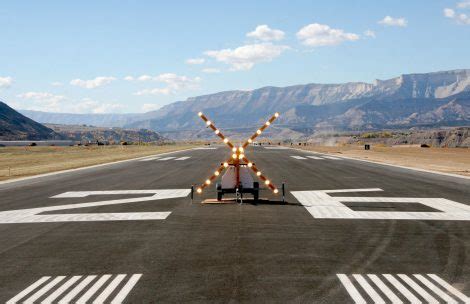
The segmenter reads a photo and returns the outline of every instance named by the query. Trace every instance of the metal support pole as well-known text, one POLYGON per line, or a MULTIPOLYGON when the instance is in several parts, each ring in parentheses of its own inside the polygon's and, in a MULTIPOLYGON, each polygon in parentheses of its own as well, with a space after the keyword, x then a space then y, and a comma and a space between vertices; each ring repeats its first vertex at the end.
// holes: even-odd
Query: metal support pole
POLYGON ((285 184, 283 181, 282 186, 282 201, 285 205, 285 184))
POLYGON ((191 205, 193 203, 194 195, 194 185, 191 185, 191 191, 190 195, 191 201, 191 205))

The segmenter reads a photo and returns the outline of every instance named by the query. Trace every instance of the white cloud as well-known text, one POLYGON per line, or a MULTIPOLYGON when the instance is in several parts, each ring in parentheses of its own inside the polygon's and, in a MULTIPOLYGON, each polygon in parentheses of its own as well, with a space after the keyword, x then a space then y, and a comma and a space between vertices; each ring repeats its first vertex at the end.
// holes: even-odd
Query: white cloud
POLYGON ((191 59, 187 59, 186 62, 187 64, 196 65, 202 64, 206 61, 205 60, 204 58, 189 58, 191 59))
POLYGON ((250 70, 256 63, 263 62, 268 62, 281 55, 281 54, 290 47, 283 45, 276 45, 269 43, 262 43, 260 44, 254 44, 246 45, 233 49, 227 49, 206 51, 204 55, 214 58, 218 61, 231 65, 231 70, 250 70))
POLYGON ((457 2, 457 7, 461 9, 463 9, 470 8, 470 0, 464 0, 466 1, 462 1, 458 3, 457 2))
POLYGON ((268 25, 258 25, 255 30, 246 34, 246 36, 250 38, 254 38, 263 41, 279 41, 283 39, 285 35, 283 31, 275 29, 271 29, 268 25))
POLYGON ((343 42, 348 41, 355 41, 359 39, 359 35, 352 33, 347 33, 340 29, 334 29, 327 25, 314 23, 303 27, 298 31, 296 35, 299 40, 305 45, 313 47, 338 45, 343 42))
POLYGON ((13 81, 12 77, 0 77, 0 88, 8 88, 12 85, 13 81))
POLYGON ((124 108, 124 106, 120 104, 116 103, 103 103, 89 98, 85 98, 80 101, 70 105, 67 111, 71 111, 73 113, 83 113, 81 114, 89 113, 98 114, 109 113, 113 113, 118 112, 124 108))
POLYGON ((376 35, 374 31, 370 30, 366 30, 365 32, 364 30, 364 35, 367 37, 376 38, 376 35))
POLYGON ((172 91, 168 88, 156 88, 152 89, 143 89, 133 94, 139 96, 150 95, 169 95, 171 92, 172 91))
POLYGON ((203 71, 201 72, 206 73, 220 73, 220 69, 214 68, 205 68, 201 70, 203 71))
POLYGON ((148 75, 142 75, 136 78, 139 81, 143 81, 141 82, 148 81, 149 81, 153 79, 153 77, 148 75))
POLYGON ((156 110, 160 108, 160 106, 156 104, 149 104, 145 103, 147 104, 143 104, 141 108, 144 112, 147 112, 156 110))
MULTIPOLYGON (((455 20, 457 23, 466 25, 470 25, 470 17, 467 15, 463 13, 458 13, 454 10, 449 8, 445 8, 443 11, 445 17, 455 20)), ((458 3, 460 4, 464 3, 463 1, 462 3, 458 3)))
POLYGON ((408 21, 404 18, 403 17, 395 18, 390 16, 386 16, 381 20, 377 23, 387 26, 406 27, 408 23, 408 21))
POLYGON ((56 87, 63 86, 63 83, 61 82, 55 81, 57 82, 52 82, 51 85, 56 87))
POLYGON ((41 110, 50 111, 58 111, 62 107, 62 103, 67 99, 61 95, 57 95, 47 92, 27 92, 17 95, 17 97, 27 100, 32 100, 41 110))
POLYGON ((128 76, 124 77, 124 80, 129 81, 133 81, 134 79, 134 77, 132 76, 128 76))
POLYGON ((91 89, 110 84, 112 82, 117 79, 113 77, 96 77, 95 79, 87 80, 75 79, 70 82, 71 85, 78 86, 84 88, 91 89))

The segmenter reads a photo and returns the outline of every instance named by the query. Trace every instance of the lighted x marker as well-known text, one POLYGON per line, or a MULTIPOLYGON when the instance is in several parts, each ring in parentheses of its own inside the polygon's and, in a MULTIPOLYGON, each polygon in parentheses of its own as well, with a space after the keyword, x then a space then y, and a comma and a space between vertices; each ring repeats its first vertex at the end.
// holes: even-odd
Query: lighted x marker
POLYGON ((276 194, 278 193, 277 187, 264 175, 260 171, 255 164, 250 161, 244 154, 244 149, 269 126, 280 116, 277 112, 259 129, 241 146, 237 148, 230 142, 228 138, 224 136, 206 116, 201 111, 197 115, 203 119, 207 126, 211 128, 223 141, 232 151, 232 156, 225 162, 219 166, 212 176, 207 179, 204 184, 197 188, 197 192, 201 193, 204 188, 211 184, 213 180, 217 178, 221 174, 223 170, 229 167, 230 165, 236 167, 236 185, 239 185, 240 181, 240 172, 239 170, 240 166, 246 166, 252 169, 258 178, 276 194))

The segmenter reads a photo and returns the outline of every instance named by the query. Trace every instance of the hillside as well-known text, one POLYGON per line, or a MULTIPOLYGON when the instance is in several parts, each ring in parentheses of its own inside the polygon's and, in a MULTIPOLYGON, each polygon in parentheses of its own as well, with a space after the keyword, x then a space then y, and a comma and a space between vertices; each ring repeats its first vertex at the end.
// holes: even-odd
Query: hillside
POLYGON ((133 130, 118 128, 113 128, 97 127, 82 125, 69 125, 47 124, 46 126, 50 128, 65 138, 85 143, 98 141, 115 143, 124 142, 134 143, 141 142, 164 142, 166 139, 158 133, 153 131, 143 129, 137 130, 133 130))
POLYGON ((4 103, 0 101, 0 140, 33 140, 56 139, 61 137, 51 129, 46 127, 19 113, 4 103))

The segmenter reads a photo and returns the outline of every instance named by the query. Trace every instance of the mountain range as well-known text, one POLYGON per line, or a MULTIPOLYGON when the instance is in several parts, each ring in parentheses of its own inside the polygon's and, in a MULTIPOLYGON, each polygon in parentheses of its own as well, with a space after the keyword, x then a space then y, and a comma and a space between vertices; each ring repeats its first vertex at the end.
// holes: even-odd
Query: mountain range
POLYGON ((470 125, 470 69, 464 69, 420 74, 408 74, 386 80, 377 80, 372 83, 356 82, 337 84, 309 84, 284 87, 268 87, 247 91, 235 90, 194 97, 167 105, 158 110, 141 114, 72 114, 20 111, 34 120, 45 123, 76 124, 90 124, 100 126, 114 126, 139 129, 143 128, 158 131, 168 136, 179 137, 183 134, 190 137, 200 133, 201 125, 196 113, 203 110, 219 127, 232 129, 243 128, 255 128, 273 113, 278 111, 282 114, 276 125, 284 131, 286 136, 292 132, 307 134, 320 130, 368 130, 385 128, 432 127, 447 125, 470 125))

